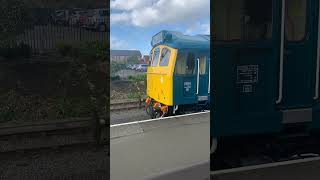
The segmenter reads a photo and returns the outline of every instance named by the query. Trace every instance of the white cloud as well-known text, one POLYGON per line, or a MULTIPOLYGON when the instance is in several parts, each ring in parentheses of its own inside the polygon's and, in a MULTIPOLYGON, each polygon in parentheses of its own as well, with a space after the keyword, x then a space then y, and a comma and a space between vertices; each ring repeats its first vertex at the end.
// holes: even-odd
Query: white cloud
POLYGON ((198 22, 194 23, 190 25, 189 26, 184 33, 187 34, 191 35, 196 33, 197 34, 205 34, 210 35, 210 24, 208 23, 201 23, 198 22))
POLYGON ((153 0, 112 0, 110 6, 111 8, 121 10, 134 10, 132 9, 142 8, 149 5, 152 5, 153 0))
POLYGON ((126 41, 119 39, 115 37, 112 37, 111 35, 110 40, 110 48, 115 50, 122 49, 127 49, 128 47, 128 45, 126 41))
POLYGON ((154 25, 165 24, 169 24, 184 23, 191 24, 198 21, 198 19, 203 18, 209 18, 210 14, 210 0, 112 0, 111 3, 111 8, 116 9, 123 10, 123 13, 111 13, 111 24, 120 23, 128 23, 132 25, 142 27, 146 27, 154 25))
POLYGON ((129 14, 125 12, 121 13, 117 13, 113 14, 110 15, 110 19, 112 19, 111 21, 113 22, 110 22, 114 24, 117 23, 126 23, 124 24, 130 23, 130 14, 129 14))
POLYGON ((204 24, 201 24, 201 29, 202 29, 204 34, 208 34, 209 36, 210 32, 210 24, 208 23, 204 24))

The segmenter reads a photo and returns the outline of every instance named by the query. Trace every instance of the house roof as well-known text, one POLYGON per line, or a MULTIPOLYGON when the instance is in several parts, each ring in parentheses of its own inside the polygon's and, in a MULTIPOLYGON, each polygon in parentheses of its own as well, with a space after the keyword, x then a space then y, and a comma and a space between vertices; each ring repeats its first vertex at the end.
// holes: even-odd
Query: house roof
POLYGON ((142 55, 140 51, 136 50, 111 50, 110 52, 110 56, 139 56, 141 57, 142 55))

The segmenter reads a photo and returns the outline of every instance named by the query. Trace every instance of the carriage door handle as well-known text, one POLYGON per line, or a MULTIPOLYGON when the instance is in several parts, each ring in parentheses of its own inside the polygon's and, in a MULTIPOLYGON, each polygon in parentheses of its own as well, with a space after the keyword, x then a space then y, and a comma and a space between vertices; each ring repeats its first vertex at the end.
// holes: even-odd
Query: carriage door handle
MULTIPOLYGON (((315 94, 313 98, 315 100, 317 100, 319 97, 319 87, 320 73, 319 75, 320 71, 320 31, 318 30, 318 34, 317 45, 317 53, 316 70, 316 75, 315 90, 315 94)), ((320 27, 320 19, 318 17, 318 28, 319 29, 320 27)), ((317 16, 320 17, 320 10, 319 12, 319 16, 317 16)), ((320 3, 319 6, 320 8, 320 3)))
POLYGON ((201 59, 197 58, 197 88, 196 95, 200 94, 199 93, 199 87, 200 73, 200 60, 201 59))
POLYGON ((278 93, 278 97, 276 101, 276 104, 278 104, 282 102, 283 96, 283 75, 284 53, 286 52, 284 52, 285 28, 285 14, 286 0, 282 0, 281 24, 281 38, 280 49, 279 66, 279 76, 278 87, 279 85, 278 93))
MULTIPOLYGON (((208 72, 208 76, 209 76, 209 83, 208 83, 208 94, 210 94, 210 76, 211 74, 210 74, 210 63, 209 63, 209 72, 208 72)), ((209 61, 210 62, 210 61, 209 61)))

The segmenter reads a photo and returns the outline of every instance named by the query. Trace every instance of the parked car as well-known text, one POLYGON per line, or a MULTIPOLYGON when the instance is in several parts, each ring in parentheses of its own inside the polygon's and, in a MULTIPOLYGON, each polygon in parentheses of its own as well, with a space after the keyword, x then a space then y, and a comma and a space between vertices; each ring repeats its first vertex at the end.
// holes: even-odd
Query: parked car
POLYGON ((142 64, 138 65, 139 66, 135 69, 142 72, 146 72, 147 70, 148 64, 142 64))
POLYGON ((127 69, 131 69, 132 65, 131 66, 130 64, 126 66, 127 69))
POLYGON ((87 12, 87 11, 79 9, 74 9, 71 14, 70 18, 69 19, 69 25, 76 25, 76 26, 80 25, 80 17, 85 15, 87 12))
POLYGON ((137 69, 139 65, 140 64, 136 64, 133 66, 133 70, 137 70, 137 69))
POLYGON ((86 24, 86 28, 89 29, 96 30, 102 32, 106 32, 107 30, 107 22, 109 11, 106 9, 94 9, 93 12, 93 16, 89 17, 88 19, 88 23, 86 24))
POLYGON ((80 13, 79 22, 80 27, 84 27, 84 28, 88 26, 89 23, 90 25, 89 20, 89 19, 93 17, 93 15, 94 15, 92 10, 86 10, 88 11, 84 11, 83 13, 80 13))
POLYGON ((69 20, 69 16, 70 14, 69 10, 56 10, 51 16, 51 18, 53 22, 53 24, 60 25, 67 25, 69 20))
POLYGON ((133 63, 130 67, 131 70, 134 70, 136 65, 134 64, 133 63))

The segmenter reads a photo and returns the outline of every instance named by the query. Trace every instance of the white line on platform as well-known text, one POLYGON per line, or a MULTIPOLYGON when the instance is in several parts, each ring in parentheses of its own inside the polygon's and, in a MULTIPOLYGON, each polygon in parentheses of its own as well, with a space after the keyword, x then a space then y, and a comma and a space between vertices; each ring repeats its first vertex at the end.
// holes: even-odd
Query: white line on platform
POLYGON ((181 115, 166 117, 154 119, 144 120, 131 122, 118 124, 110 125, 111 129, 113 127, 123 126, 126 125, 130 125, 142 123, 146 122, 157 121, 161 120, 174 118, 185 117, 195 115, 210 113, 210 111, 207 111, 203 112, 189 114, 181 115))

